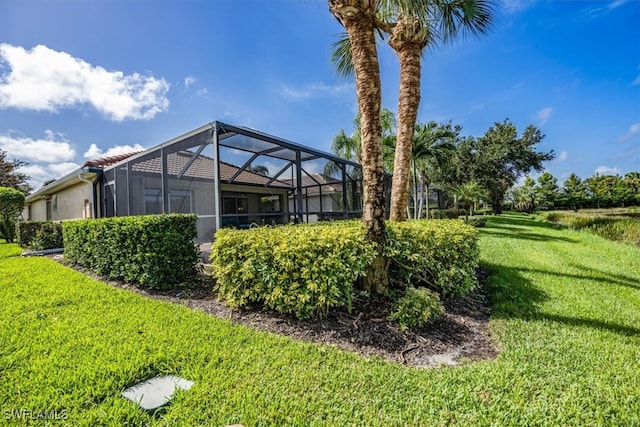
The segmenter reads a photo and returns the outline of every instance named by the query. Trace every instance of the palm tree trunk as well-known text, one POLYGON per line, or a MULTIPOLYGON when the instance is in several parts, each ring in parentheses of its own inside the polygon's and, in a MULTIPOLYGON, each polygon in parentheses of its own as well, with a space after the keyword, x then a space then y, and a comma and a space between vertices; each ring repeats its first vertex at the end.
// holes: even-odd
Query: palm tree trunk
POLYGON ((425 185, 426 201, 426 218, 427 220, 430 219, 429 206, 429 192, 430 194, 429 187, 429 183, 426 179, 425 181, 425 185))
POLYGON ((391 193, 390 220, 395 221, 401 221, 406 220, 405 214, 405 207, 408 203, 409 166, 411 157, 414 134, 414 130, 420 99, 421 57, 421 51, 424 46, 406 39, 405 34, 407 27, 401 19, 391 35, 389 43, 398 55, 400 63, 400 83, 398 113, 398 126, 391 193))
POLYGON ((415 161, 415 160, 414 160, 410 163, 412 163, 413 172, 413 176, 414 198, 414 203, 413 208, 414 206, 413 218, 417 220, 416 212, 417 214, 418 198, 418 190, 417 169, 415 161))
POLYGON ((346 29, 351 45, 358 104, 361 120, 361 131, 363 186, 363 221, 367 230, 367 238, 375 245, 378 255, 368 269, 362 284, 364 290, 381 294, 386 293, 388 286, 388 272, 389 262, 383 255, 385 243, 385 206, 382 134, 380 118, 381 102, 381 87, 378 58, 374 30, 376 9, 371 5, 367 6, 369 2, 350 0, 329 0, 329 9, 346 29))

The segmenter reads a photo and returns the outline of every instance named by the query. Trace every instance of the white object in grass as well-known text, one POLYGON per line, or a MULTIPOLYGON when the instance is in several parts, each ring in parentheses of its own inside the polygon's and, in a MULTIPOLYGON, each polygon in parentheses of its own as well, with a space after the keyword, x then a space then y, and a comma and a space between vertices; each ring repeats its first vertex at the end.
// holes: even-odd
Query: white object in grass
POLYGON ((122 394, 122 396, 138 404, 145 410, 154 410, 168 403, 172 398, 176 389, 188 390, 193 386, 194 382, 172 375, 154 377, 125 390, 122 394))

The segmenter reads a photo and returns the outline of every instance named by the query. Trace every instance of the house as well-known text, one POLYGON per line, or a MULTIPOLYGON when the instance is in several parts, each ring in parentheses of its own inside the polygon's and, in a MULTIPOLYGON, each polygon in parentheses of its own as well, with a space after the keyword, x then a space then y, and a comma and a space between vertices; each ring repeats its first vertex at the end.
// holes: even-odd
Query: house
POLYGON ((144 151, 89 161, 80 168, 27 196, 23 216, 27 220, 59 220, 167 213, 194 213, 198 215, 198 243, 210 241, 216 229, 228 226, 243 228, 258 225, 316 221, 328 215, 344 218, 360 215, 360 165, 327 153, 251 129, 213 122, 144 151), (332 170, 331 177, 309 171, 332 170))

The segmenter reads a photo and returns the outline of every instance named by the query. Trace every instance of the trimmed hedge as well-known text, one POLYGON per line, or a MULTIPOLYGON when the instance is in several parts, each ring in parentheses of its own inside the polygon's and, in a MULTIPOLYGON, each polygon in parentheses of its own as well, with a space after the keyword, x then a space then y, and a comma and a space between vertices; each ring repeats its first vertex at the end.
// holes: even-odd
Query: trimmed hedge
POLYGON ((386 249, 386 255, 393 260, 390 277, 393 283, 398 287, 419 286, 426 286, 446 298, 464 295, 477 285, 476 269, 478 265, 479 254, 476 229, 460 220, 415 220, 397 223, 391 222, 387 224, 388 243, 386 249))
POLYGON ((51 221, 30 221, 26 222, 19 222, 17 225, 18 245, 24 248, 31 248, 36 250, 40 250, 62 248, 64 243, 63 239, 61 223, 55 223, 51 221))
MULTIPOLYGON (((338 221, 330 223, 289 225, 276 227, 264 227, 248 230, 221 229, 217 232, 211 255, 212 271, 217 280, 218 295, 234 308, 246 307, 254 305, 303 318, 325 315, 331 308, 349 306, 353 296, 355 282, 365 274, 366 269, 375 256, 374 247, 366 240, 364 227, 360 221, 338 221)), ((476 285, 475 269, 478 263, 477 231, 459 220, 411 221, 400 223, 388 223, 389 244, 385 252, 392 260, 391 275, 393 284, 402 288, 412 285, 427 286, 445 297, 462 295, 476 285)))
POLYGON ((231 307, 238 308, 256 304, 278 312, 292 314, 302 319, 325 315, 330 308, 350 305, 353 294, 353 284, 358 278, 363 277, 367 267, 375 257, 375 251, 365 238, 365 230, 360 221, 342 221, 310 225, 304 224, 273 227, 263 227, 247 230, 221 229, 216 234, 211 256, 213 274, 217 279, 218 293, 231 307))
POLYGON ((168 215, 134 216, 70 221, 63 222, 63 232, 65 244, 65 259, 109 278, 134 282, 147 287, 158 289, 172 288, 191 279, 196 275, 199 252, 193 241, 197 233, 196 227, 197 215, 186 215, 172 214, 168 215))

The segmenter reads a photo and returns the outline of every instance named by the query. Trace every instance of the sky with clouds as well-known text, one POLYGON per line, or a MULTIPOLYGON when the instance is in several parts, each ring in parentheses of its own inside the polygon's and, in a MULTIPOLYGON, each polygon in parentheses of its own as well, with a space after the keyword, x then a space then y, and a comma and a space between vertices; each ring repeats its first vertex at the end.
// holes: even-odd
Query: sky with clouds
MULTIPOLYGON (((323 0, 138 0, 130 2, 114 0, 0 0, 0 149, 29 164, 23 168, 37 189, 43 181, 68 174, 89 159, 152 147, 214 120, 250 127, 326 151, 340 128, 350 133, 356 106, 354 82, 337 77, 329 60, 331 45, 342 30, 323 0)), ((563 182, 572 171, 582 176, 640 171, 640 0, 586 1, 496 0, 496 23, 486 37, 461 39, 451 45, 433 48, 424 56, 420 121, 451 121, 462 126, 464 135, 481 136, 492 124, 509 118, 521 132, 529 123, 538 126, 546 136, 539 148, 558 156, 545 167, 563 182)), ((398 62, 388 45, 379 45, 384 107, 397 110, 398 62)))

